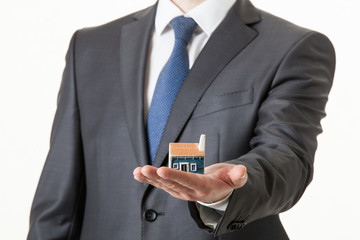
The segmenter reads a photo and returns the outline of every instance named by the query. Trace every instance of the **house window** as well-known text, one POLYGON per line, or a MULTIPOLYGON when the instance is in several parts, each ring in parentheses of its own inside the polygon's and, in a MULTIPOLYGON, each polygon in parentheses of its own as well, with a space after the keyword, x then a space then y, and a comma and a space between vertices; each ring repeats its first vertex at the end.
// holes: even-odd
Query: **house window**
POLYGON ((178 163, 173 163, 173 169, 179 169, 179 167, 178 163))
POLYGON ((192 172, 196 172, 197 170, 197 164, 195 163, 191 163, 191 170, 192 172))

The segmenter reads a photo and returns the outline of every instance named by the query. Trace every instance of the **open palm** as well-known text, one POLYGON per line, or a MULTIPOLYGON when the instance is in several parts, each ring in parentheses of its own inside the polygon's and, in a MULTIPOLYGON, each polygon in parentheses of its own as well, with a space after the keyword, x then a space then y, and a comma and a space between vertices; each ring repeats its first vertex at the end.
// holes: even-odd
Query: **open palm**
POLYGON ((206 203, 214 203, 224 198, 228 195, 235 189, 243 186, 247 180, 246 167, 241 165, 237 165, 222 163, 218 163, 205 168, 205 174, 198 174, 176 170, 166 167, 157 168, 149 165, 136 168, 133 173, 136 180, 140 182, 148 183, 167 192, 174 197, 184 200, 191 201, 200 201, 206 203))

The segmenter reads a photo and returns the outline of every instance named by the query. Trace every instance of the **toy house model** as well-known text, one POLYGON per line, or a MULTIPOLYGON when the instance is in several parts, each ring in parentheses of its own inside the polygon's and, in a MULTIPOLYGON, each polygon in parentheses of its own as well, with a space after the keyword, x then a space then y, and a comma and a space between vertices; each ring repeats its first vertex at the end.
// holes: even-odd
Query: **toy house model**
POLYGON ((187 172, 198 173, 204 173, 205 159, 205 134, 201 134, 199 143, 169 143, 169 167, 175 169, 187 172))

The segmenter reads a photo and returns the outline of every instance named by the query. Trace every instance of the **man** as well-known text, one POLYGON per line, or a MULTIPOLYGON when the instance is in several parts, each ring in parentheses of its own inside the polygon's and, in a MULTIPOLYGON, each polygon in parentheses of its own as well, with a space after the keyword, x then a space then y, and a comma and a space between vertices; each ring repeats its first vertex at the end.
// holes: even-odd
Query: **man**
POLYGON ((335 64, 333 47, 328 39, 321 34, 294 25, 256 8, 247 0, 172 0, 160 0, 156 5, 102 26, 80 30, 72 38, 67 56, 67 62, 58 99, 58 106, 51 137, 51 146, 33 203, 28 239, 288 239, 277 214, 291 208, 300 198, 312 178, 314 153, 316 149, 316 137, 321 131, 320 120, 325 116, 324 109, 332 83, 335 64), (167 158, 169 142, 196 142, 201 134, 206 134, 206 170, 204 175, 183 172, 167 168, 167 158))

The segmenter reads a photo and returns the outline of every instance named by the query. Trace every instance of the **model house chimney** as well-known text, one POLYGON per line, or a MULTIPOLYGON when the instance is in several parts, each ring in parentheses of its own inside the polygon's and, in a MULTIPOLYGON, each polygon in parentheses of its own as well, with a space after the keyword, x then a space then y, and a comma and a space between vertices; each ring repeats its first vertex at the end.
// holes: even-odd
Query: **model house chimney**
POLYGON ((198 150, 204 152, 205 150, 205 144, 206 138, 205 134, 201 134, 198 147, 200 149, 198 150))

